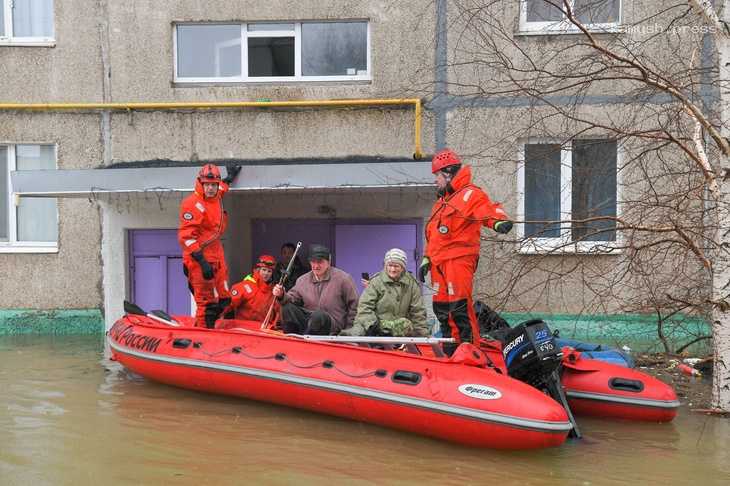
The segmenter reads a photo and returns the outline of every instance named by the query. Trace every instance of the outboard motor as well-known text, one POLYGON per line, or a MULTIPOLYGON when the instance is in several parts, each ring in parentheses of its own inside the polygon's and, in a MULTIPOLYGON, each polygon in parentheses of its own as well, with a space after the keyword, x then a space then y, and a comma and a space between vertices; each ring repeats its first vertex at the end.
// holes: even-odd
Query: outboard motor
POLYGON ((522 323, 512 329, 504 336, 503 356, 510 376, 534 386, 539 387, 560 365, 562 358, 562 352, 557 346, 550 330, 544 321, 536 319, 522 323))
POLYGON ((555 400, 564 407, 573 426, 570 436, 581 438, 580 432, 568 404, 560 379, 560 366, 562 361, 563 353, 555 342, 554 337, 546 323, 538 318, 520 324, 508 330, 503 339, 502 353, 510 376, 546 392, 555 400))

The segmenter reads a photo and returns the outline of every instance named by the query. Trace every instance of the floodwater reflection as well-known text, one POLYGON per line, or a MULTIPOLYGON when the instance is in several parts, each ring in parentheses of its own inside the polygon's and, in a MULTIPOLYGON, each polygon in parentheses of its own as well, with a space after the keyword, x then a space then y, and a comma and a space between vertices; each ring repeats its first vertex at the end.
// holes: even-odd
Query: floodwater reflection
POLYGON ((650 424, 579 418, 585 438, 550 450, 507 452, 471 449, 389 429, 246 400, 190 392, 150 382, 104 358, 101 337, 20 337, 0 337, 0 485, 117 484, 320 484, 326 481, 333 484, 474 484, 527 485, 730 484, 730 453, 726 445, 730 432, 729 420, 693 414, 683 407, 673 424, 650 424))

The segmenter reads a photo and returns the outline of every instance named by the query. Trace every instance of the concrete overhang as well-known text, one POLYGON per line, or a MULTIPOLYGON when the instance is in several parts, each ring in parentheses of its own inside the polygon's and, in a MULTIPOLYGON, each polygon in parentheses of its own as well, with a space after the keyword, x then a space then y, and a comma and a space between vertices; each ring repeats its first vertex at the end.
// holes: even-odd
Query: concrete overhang
MULTIPOLYGON (((259 192, 282 191, 302 192, 326 190, 331 191, 401 188, 434 188, 430 162, 416 161, 377 161, 379 162, 270 164, 260 165, 246 164, 231 188, 231 192, 259 192)), ((199 166, 188 165, 184 166, 154 167, 126 167, 122 166, 77 170, 40 170, 11 172, 12 192, 21 197, 87 197, 105 194, 139 194, 178 192, 192 192, 199 166)))

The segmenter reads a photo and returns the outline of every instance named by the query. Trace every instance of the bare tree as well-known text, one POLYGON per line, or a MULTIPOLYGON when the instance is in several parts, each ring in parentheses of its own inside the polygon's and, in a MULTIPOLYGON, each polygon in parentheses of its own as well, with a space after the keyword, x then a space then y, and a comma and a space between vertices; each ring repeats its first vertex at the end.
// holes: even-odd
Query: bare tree
POLYGON ((718 67, 728 32, 709 1, 697 1, 627 5, 621 25, 617 21, 617 0, 537 0, 526 2, 458 0, 450 14, 449 57, 449 92, 457 105, 481 108, 464 115, 456 108, 466 146, 474 125, 485 125, 499 118, 472 154, 485 165, 521 181, 524 192, 511 202, 523 209, 522 232, 515 241, 490 244, 491 262, 510 261, 490 269, 495 278, 479 287, 487 298, 530 310, 561 301, 578 312, 643 312, 657 315, 657 331, 666 351, 673 351, 666 336, 667 322, 681 314, 712 317, 714 356, 714 407, 730 411, 730 253, 730 190, 725 182, 730 164, 730 145, 724 135, 726 124, 718 97, 725 89, 718 67), (519 17, 544 20, 543 26, 562 30, 561 35, 524 35, 519 17), (570 195, 569 200, 531 202, 527 190, 543 194, 570 195), (516 245, 521 249, 517 260, 501 258, 516 245), (571 177, 558 176, 568 164, 571 177))

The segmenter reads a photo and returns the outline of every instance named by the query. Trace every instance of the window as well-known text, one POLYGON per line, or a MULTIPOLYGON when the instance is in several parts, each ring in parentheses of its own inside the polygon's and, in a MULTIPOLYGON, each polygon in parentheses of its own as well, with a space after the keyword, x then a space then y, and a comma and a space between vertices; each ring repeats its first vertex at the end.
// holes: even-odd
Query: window
POLYGON ((175 82, 261 82, 370 80, 369 25, 367 21, 337 21, 330 22, 262 23, 236 24, 177 24, 175 30, 175 82))
POLYGON ((518 180, 520 195, 520 219, 525 220, 523 236, 527 239, 522 252, 546 251, 560 247, 563 251, 588 251, 600 249, 608 250, 616 239, 615 220, 598 220, 571 224, 570 220, 587 220, 593 218, 617 216, 617 144, 615 140, 599 139, 578 139, 567 145, 545 142, 526 142, 522 148, 518 180))
POLYGON ((56 150, 54 145, 0 145, 0 252, 30 251, 39 252, 56 250, 58 235, 58 216, 56 198, 31 197, 13 198, 10 176, 10 171, 43 170, 56 169, 56 150))
MULTIPOLYGON (((563 0, 521 0, 520 17, 520 28, 521 32, 539 33, 581 32, 574 25, 567 20, 564 7, 563 0)), ((621 19, 621 0, 568 0, 577 19, 591 30, 602 31, 616 31, 621 19)))
POLYGON ((53 13, 54 5, 53 0, 0 0, 0 44, 17 45, 44 45, 54 42, 54 17, 53 13))

